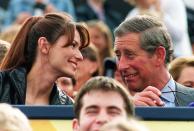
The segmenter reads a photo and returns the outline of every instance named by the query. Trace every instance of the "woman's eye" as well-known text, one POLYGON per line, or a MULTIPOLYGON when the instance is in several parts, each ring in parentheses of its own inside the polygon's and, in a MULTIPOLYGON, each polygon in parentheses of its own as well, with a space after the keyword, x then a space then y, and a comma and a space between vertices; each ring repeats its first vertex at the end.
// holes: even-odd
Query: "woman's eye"
POLYGON ((77 47, 77 44, 76 43, 73 43, 69 46, 73 48, 77 47))
POLYGON ((76 45, 74 44, 70 45, 73 47, 76 47, 76 45))

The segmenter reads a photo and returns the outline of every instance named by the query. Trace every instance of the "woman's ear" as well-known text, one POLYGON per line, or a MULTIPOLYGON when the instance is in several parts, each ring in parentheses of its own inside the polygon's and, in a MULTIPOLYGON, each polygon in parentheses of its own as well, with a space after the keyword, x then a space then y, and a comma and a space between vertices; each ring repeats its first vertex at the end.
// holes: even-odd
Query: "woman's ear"
POLYGON ((50 44, 49 43, 45 37, 40 37, 38 40, 38 47, 41 53, 42 52, 44 54, 48 54, 50 48, 50 44))

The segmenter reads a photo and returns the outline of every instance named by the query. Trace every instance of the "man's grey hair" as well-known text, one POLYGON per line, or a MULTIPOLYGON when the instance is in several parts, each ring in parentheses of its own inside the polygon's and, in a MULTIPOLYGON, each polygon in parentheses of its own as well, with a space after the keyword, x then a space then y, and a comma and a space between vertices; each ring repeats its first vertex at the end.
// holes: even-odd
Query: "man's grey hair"
POLYGON ((136 16, 132 18, 128 18, 124 21, 115 29, 114 33, 115 37, 120 37, 125 35, 129 33, 139 33, 140 35, 140 45, 142 49, 146 51, 150 54, 153 54, 158 47, 160 46, 164 47, 166 51, 166 55, 165 62, 166 64, 169 63, 172 57, 173 50, 172 49, 172 41, 170 36, 166 28, 163 23, 156 18, 152 16, 140 15, 142 16, 136 16))

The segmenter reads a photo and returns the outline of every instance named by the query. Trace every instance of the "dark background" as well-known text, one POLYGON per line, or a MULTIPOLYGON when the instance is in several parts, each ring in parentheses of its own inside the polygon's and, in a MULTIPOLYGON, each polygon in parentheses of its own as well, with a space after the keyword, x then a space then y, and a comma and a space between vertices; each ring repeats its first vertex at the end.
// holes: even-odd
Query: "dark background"
MULTIPOLYGON (((122 17, 125 18, 128 13, 133 7, 123 0, 106 0, 107 4, 111 6, 110 7, 116 11, 117 11, 122 14, 122 17)), ((76 7, 80 5, 80 4, 84 4, 86 0, 73 0, 75 7, 76 10, 76 7)))

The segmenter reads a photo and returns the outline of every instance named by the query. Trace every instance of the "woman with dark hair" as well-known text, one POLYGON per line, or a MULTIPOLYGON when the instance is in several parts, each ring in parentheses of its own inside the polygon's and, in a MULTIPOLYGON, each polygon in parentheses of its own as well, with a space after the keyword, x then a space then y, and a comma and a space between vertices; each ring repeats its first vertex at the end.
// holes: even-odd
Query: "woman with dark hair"
POLYGON ((71 98, 70 100, 68 96, 62 98, 66 99, 64 100, 60 97, 56 87, 55 82, 58 78, 63 76, 70 77, 74 77, 76 70, 78 62, 84 60, 80 50, 88 45, 89 41, 89 34, 86 28, 82 25, 74 23, 69 15, 62 13, 51 13, 44 16, 37 17, 33 16, 26 20, 21 28, 12 44, 10 49, 2 63, 0 67, 1 70, 0 75, 0 102, 4 102, 12 104, 24 104, 37 105, 44 104, 42 105, 57 104, 72 104, 71 98))

